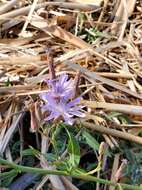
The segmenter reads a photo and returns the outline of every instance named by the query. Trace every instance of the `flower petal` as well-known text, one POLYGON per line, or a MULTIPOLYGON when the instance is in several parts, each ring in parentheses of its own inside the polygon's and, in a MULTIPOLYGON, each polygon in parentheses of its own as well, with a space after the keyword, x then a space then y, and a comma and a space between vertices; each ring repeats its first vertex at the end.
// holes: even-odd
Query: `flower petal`
POLYGON ((78 103, 80 103, 81 99, 79 96, 78 98, 77 98, 73 100, 68 103, 67 104, 68 107, 71 107, 78 103))
POLYGON ((78 117, 85 117, 85 113, 83 113, 79 111, 73 111, 75 110, 69 112, 71 113, 71 114, 78 117))
POLYGON ((47 101, 48 97, 46 96, 48 96, 47 92, 43 92, 45 93, 42 93, 39 95, 42 100, 47 101))
POLYGON ((65 84, 65 83, 68 79, 68 75, 67 74, 64 74, 60 75, 59 79, 59 83, 61 86, 65 84))

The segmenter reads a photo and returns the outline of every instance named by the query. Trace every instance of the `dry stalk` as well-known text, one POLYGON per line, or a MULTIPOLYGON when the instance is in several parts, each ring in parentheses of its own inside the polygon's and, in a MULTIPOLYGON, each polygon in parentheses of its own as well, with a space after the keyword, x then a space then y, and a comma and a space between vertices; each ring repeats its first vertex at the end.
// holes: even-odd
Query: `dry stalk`
POLYGON ((102 126, 100 126, 87 122, 83 121, 83 126, 85 126, 87 128, 100 132, 103 134, 105 134, 112 135, 112 136, 120 138, 126 140, 134 142, 142 145, 142 138, 138 136, 133 135, 128 133, 119 131, 114 129, 107 128, 102 126))

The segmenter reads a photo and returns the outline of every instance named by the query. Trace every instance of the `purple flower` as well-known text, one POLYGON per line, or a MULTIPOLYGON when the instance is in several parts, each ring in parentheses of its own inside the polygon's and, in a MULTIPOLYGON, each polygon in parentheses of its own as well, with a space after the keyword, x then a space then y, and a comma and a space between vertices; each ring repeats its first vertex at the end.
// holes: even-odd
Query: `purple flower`
POLYGON ((65 122, 66 123, 71 125, 75 122, 74 121, 73 117, 75 116, 80 117, 84 117, 85 115, 85 114, 81 112, 83 107, 78 105, 79 101, 80 103, 80 98, 77 98, 73 100, 69 100, 73 98, 75 92, 74 91, 74 82, 72 79, 68 80, 68 75, 64 74, 59 77, 59 78, 51 80, 48 80, 47 83, 49 86, 49 91, 45 93, 41 93, 40 96, 40 97, 43 101, 44 99, 45 105, 42 106, 42 110, 44 111, 48 111, 49 112, 49 116, 46 118, 45 119, 46 121, 53 120, 60 118, 62 118, 65 122))
POLYGON ((52 80, 48 80, 46 81, 49 86, 49 91, 52 95, 53 96, 57 97, 66 98, 64 99, 72 98, 75 92, 73 91, 75 90, 74 87, 74 81, 72 79, 68 80, 68 76, 67 74, 63 74, 61 75, 57 78, 52 80))
POLYGON ((83 117, 85 116, 85 114, 81 112, 82 106, 80 106, 76 105, 80 102, 80 98, 77 98, 69 102, 68 102, 64 99, 62 99, 62 98, 58 101, 51 97, 49 93, 47 96, 48 102, 47 104, 43 105, 42 109, 44 110, 42 111, 47 111, 47 109, 50 113, 50 114, 46 119, 45 117, 45 121, 48 121, 54 119, 58 119, 60 117, 64 120, 66 124, 72 125, 74 122, 73 116, 74 118, 74 116, 83 117))

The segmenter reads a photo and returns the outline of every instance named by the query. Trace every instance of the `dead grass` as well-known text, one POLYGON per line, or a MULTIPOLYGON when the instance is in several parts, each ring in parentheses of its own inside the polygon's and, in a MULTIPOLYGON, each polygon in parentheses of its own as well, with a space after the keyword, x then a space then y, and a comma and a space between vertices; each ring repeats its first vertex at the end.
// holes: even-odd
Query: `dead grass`
MULTIPOLYGON (((78 93, 83 95, 82 103, 87 107, 86 118, 82 120, 84 126, 92 130, 99 131, 107 144, 111 148, 119 146, 119 138, 142 144, 142 139, 139 135, 141 131, 142 123, 142 61, 142 12, 142 5, 140 0, 120 0, 113 1, 105 0, 100 4, 91 4, 71 2, 50 2, 34 0, 31 4, 26 1, 19 1, 13 0, 9 1, 0 1, 0 19, 1 27, 0 50, 0 153, 10 161, 16 162, 13 158, 9 145, 15 131, 19 130, 20 139, 23 132, 19 129, 20 121, 26 111, 30 111, 31 105, 35 106, 35 113, 39 108, 39 99, 39 93, 46 91, 47 88, 42 81, 49 78, 49 74, 47 62, 50 57, 45 53, 45 49, 50 49, 53 53, 53 60, 56 67, 57 74, 64 72, 69 73, 71 77, 75 77, 77 72, 81 71, 81 80, 78 93), (113 112, 118 112, 128 117, 131 122, 125 123, 119 120, 117 116, 113 116, 110 123, 106 116, 113 112), (91 33, 90 28, 96 28, 96 32, 91 33)), ((40 189, 48 179, 55 188, 59 187, 63 190, 67 186, 72 190, 79 189, 72 184, 70 180, 64 177, 51 177, 47 176, 38 184, 37 189, 40 189)), ((121 159, 119 154, 115 154, 111 176, 110 180, 115 181, 114 174, 119 168, 121 159)), ((47 153, 48 147, 44 135, 41 134, 42 143, 46 142, 41 147, 41 152, 47 153)), ((45 168, 49 168, 47 161, 40 157, 41 167, 45 168)), ((111 185, 109 190, 115 189, 111 185)), ((98 184, 97 190, 101 189, 98 184)), ((17 158, 17 163, 21 161, 17 158)), ((38 114, 40 123, 41 118, 38 114)))

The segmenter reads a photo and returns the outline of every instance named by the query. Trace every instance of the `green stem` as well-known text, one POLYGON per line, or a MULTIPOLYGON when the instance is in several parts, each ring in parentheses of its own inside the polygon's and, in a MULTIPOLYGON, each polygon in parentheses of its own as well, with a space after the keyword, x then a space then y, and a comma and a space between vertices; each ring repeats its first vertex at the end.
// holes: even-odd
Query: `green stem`
POLYGON ((10 168, 13 168, 17 170, 17 172, 35 173, 41 174, 44 175, 42 174, 54 175, 58 175, 69 176, 79 179, 87 181, 91 181, 96 182, 103 184, 115 186, 119 186, 119 184, 122 188, 132 190, 142 190, 142 187, 134 186, 135 185, 130 185, 122 183, 115 183, 108 180, 103 179, 88 175, 87 176, 82 174, 80 175, 67 173, 66 171, 50 170, 38 168, 34 168, 25 166, 18 165, 14 163, 12 163, 8 161, 1 158, 0 159, 0 164, 7 165, 9 169, 10 168))

